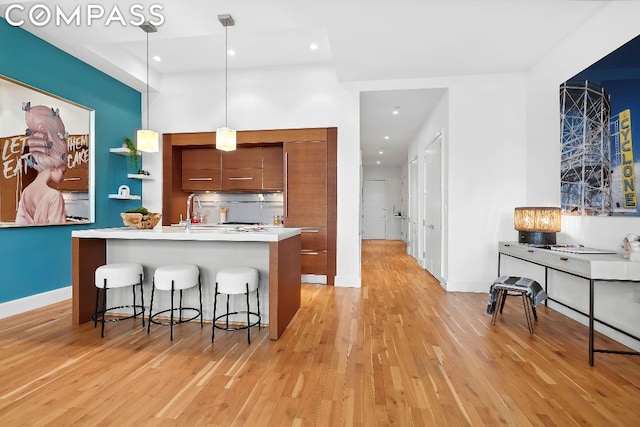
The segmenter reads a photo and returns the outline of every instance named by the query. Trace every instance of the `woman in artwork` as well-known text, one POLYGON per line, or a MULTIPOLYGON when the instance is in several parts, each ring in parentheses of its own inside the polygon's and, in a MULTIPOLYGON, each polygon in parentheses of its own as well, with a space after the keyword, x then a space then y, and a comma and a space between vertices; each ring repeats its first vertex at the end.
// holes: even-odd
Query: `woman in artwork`
POLYGON ((17 211, 16 223, 25 225, 30 224, 53 224, 66 222, 66 216, 65 203, 62 195, 59 191, 48 186, 48 183, 60 184, 67 167, 68 146, 66 140, 68 136, 64 124, 59 115, 59 111, 45 106, 31 106, 30 103, 25 103, 22 108, 26 113, 26 122, 28 127, 26 133, 29 138, 28 145, 29 152, 26 161, 27 165, 37 171, 37 178, 23 190, 17 211))

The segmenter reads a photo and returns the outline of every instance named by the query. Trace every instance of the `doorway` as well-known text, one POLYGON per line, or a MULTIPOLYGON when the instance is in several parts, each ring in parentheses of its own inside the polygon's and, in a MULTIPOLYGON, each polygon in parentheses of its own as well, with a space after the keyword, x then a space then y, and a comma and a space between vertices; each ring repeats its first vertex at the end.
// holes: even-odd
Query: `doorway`
POLYGON ((424 191, 424 213, 423 234, 424 262, 423 267, 427 270, 442 283, 444 283, 443 277, 442 258, 443 186, 442 171, 442 154, 443 132, 440 132, 423 151, 424 179, 423 185, 424 191))
POLYGON ((418 232, 419 198, 418 185, 419 181, 418 176, 418 158, 414 157, 409 164, 409 194, 408 207, 409 211, 408 218, 408 240, 407 253, 417 260, 420 261, 419 250, 418 232))
POLYGON ((363 185, 362 216, 363 226, 363 239, 386 239, 386 228, 387 214, 386 210, 387 196, 387 182, 384 180, 364 180, 363 185))

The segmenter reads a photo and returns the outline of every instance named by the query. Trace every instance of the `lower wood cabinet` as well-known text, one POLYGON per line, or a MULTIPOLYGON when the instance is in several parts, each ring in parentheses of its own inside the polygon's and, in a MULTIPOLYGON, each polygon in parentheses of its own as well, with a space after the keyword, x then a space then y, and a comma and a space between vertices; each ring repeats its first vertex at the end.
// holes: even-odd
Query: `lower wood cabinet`
POLYGON ((301 270, 303 274, 310 274, 327 275, 327 250, 301 250, 301 270))
POLYGON ((327 246, 327 232, 326 228, 318 228, 311 227, 307 228, 301 228, 301 244, 302 250, 326 250, 327 246))

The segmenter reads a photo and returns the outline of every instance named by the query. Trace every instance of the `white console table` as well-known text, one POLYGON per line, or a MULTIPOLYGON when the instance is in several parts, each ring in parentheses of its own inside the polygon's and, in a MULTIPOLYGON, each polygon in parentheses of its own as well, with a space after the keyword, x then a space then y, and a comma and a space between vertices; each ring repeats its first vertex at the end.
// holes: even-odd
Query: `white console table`
POLYGON ((545 276, 543 285, 547 293, 548 299, 583 315, 589 318, 589 365, 594 366, 594 352, 634 355, 640 355, 640 352, 615 350, 594 348, 594 322, 598 322, 640 342, 640 338, 616 327, 594 318, 594 282, 640 282, 640 262, 632 262, 622 257, 621 253, 603 254, 578 254, 558 251, 515 242, 499 242, 498 261, 498 276, 500 276, 501 262, 501 256, 508 256, 544 267, 545 276), (548 295, 547 283, 548 269, 554 270, 585 279, 589 281, 589 313, 585 314, 573 307, 554 299, 548 295))

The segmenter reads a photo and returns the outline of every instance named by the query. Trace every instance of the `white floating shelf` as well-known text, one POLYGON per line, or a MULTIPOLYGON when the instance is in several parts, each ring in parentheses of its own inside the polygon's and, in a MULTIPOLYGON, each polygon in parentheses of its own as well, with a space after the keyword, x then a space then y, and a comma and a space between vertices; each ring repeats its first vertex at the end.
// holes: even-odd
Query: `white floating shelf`
POLYGON ((107 196, 111 199, 130 200, 140 200, 141 198, 141 196, 137 195, 132 195, 126 196, 118 194, 110 194, 107 196))
POLYGON ((155 180, 155 177, 149 175, 141 174, 128 174, 127 177, 131 179, 148 180, 155 180))
MULTIPOLYGON (((130 156, 130 154, 131 154, 129 149, 125 147, 118 147, 114 148, 110 148, 109 152, 110 151, 112 153, 121 155, 126 156, 130 156)), ((140 153, 142 152, 138 151, 138 155, 142 154, 140 153)))

